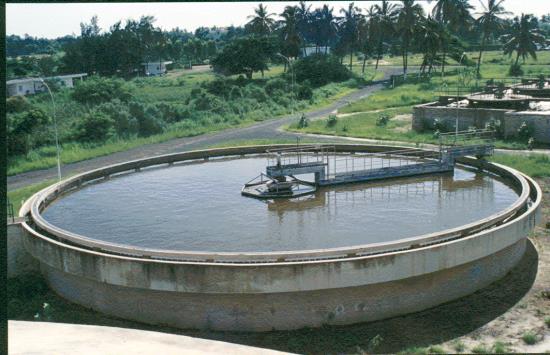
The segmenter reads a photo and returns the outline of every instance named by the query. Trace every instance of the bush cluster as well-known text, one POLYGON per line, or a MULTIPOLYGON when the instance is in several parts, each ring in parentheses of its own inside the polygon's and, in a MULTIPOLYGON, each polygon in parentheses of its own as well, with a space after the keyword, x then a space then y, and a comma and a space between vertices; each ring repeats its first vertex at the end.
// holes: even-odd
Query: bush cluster
POLYGON ((331 55, 315 54, 299 60, 294 63, 293 68, 295 71, 296 80, 301 83, 307 80, 313 87, 317 87, 325 85, 331 82, 340 82, 345 81, 351 78, 352 74, 344 65, 342 65, 337 57, 331 55))

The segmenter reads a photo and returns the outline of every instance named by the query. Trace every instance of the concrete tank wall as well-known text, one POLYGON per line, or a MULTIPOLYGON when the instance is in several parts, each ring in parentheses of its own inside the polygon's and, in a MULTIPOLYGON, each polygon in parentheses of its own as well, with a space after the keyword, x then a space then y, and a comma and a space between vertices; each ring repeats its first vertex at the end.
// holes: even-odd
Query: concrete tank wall
POLYGON ((24 242, 23 238, 25 231, 21 226, 22 218, 12 223, 8 223, 7 228, 7 277, 10 278, 19 276, 25 274, 35 272, 40 270, 38 261, 29 254, 24 247, 23 242, 24 242))
POLYGON ((522 258, 527 240, 523 239, 504 250, 468 264, 416 277, 395 281, 370 285, 314 291, 256 294, 245 293, 239 294, 192 293, 155 291, 137 288, 116 286, 72 275, 44 265, 43 271, 51 287, 64 298, 106 314, 147 323, 187 328, 226 330, 266 331, 284 329, 298 329, 304 327, 318 327, 329 324, 346 324, 377 320, 423 310, 470 294, 504 276, 522 258))
POLYGON ((546 112, 526 111, 512 111, 504 109, 470 108, 456 108, 440 106, 435 102, 426 104, 413 106, 413 115, 412 128, 416 131, 421 132, 427 129, 434 130, 434 119, 438 119, 448 131, 454 131, 456 119, 458 111, 459 130, 467 130, 469 127, 484 128, 486 124, 492 120, 497 120, 501 122, 501 128, 503 136, 507 138, 516 136, 518 129, 523 122, 526 122, 532 130, 534 139, 538 142, 550 144, 550 113, 546 112))
MULTIPOLYGON (((67 299, 112 315, 157 324, 226 330, 254 330, 289 329, 326 324, 344 324, 379 319, 420 310, 466 295, 500 278, 520 259, 525 247, 525 238, 540 219, 540 188, 531 180, 508 168, 494 164, 479 163, 476 159, 464 158, 460 162, 475 166, 482 164, 486 168, 517 183, 521 195, 509 212, 480 221, 482 228, 478 224, 466 226, 435 236, 426 236, 393 250, 373 253, 366 249, 351 247, 344 250, 319 250, 306 253, 301 260, 292 260, 270 255, 223 255, 217 252, 202 257, 184 252, 180 260, 165 260, 138 248, 121 251, 132 254, 120 255, 112 245, 103 245, 97 241, 89 248, 79 244, 79 238, 55 229, 56 237, 46 236, 25 222, 24 246, 41 264, 41 269, 54 290, 67 299), (530 195, 533 202, 528 205, 526 199, 530 195), (225 258, 233 258, 235 262, 227 262, 225 258), (184 259, 201 257, 195 261, 184 259)), ((241 152, 245 149, 225 149, 185 153, 125 163, 92 172, 87 176, 96 178, 124 169, 185 159, 241 152)), ((37 194, 21 209, 24 214, 55 198, 64 187, 69 187, 87 177, 77 176, 37 194)), ((340 151, 368 151, 368 146, 342 145, 336 147, 340 151)), ((247 147, 245 152, 256 153, 268 147, 247 147)), ((396 149, 376 146, 372 149, 396 149)))

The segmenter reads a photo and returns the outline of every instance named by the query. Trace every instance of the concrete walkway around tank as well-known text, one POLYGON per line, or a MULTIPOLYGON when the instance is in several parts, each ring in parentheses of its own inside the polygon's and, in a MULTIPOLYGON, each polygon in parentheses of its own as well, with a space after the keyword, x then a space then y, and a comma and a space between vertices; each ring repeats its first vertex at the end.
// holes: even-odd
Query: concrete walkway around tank
POLYGON ((272 350, 186 336, 149 331, 111 327, 42 322, 10 321, 8 323, 8 352, 13 355, 20 354, 54 354, 58 355, 69 354, 165 354, 195 354, 254 355, 289 354, 272 350))

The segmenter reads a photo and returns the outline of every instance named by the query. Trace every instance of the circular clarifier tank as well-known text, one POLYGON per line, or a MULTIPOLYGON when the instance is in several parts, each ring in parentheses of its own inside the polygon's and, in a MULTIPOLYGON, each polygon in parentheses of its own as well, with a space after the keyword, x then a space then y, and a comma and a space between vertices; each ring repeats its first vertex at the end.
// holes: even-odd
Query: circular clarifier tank
POLYGON ((453 173, 404 178, 396 180, 322 187, 315 194, 292 199, 258 200, 240 195, 240 186, 252 176, 265 169, 266 158, 262 156, 255 157, 214 160, 199 163, 144 170, 88 185, 57 200, 43 212, 45 219, 53 225, 80 235, 106 242, 156 249, 222 252, 267 252, 335 248, 394 241, 461 226, 500 212, 517 200, 519 196, 510 185, 495 175, 457 167, 453 173))
MULTIPOLYGON (((110 315, 142 322, 185 328, 248 331, 264 331, 372 321, 423 310, 477 291, 504 276, 523 257, 528 234, 540 220, 541 191, 533 180, 512 169, 472 158, 464 158, 450 172, 371 182, 324 186, 320 182, 314 193, 294 198, 258 199, 241 195, 243 184, 266 170, 267 154, 273 146, 223 148, 173 154, 117 164, 74 176, 49 187, 31 197, 21 210, 24 247, 41 264, 40 269, 52 289, 68 300, 110 315)), ((412 156, 386 156, 400 148, 362 145, 335 145, 327 160, 357 171, 377 167, 404 167, 415 160, 422 161, 430 152, 417 149, 412 156)), ((295 176, 306 185, 320 177, 312 174, 295 176)), ((325 178, 339 177, 329 164, 325 178)), ((306 160, 317 153, 317 148, 301 156, 306 160)))

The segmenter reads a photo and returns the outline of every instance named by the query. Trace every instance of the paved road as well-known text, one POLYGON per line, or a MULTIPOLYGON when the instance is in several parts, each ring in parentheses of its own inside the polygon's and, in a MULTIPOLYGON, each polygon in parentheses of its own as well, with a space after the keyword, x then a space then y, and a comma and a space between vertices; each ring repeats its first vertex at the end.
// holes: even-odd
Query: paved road
MULTIPOLYGON (((74 163, 62 165, 62 176, 71 175, 108 165, 151 156, 199 149, 229 141, 236 140, 263 139, 274 139, 295 138, 298 134, 277 130, 281 126, 292 122, 297 119, 297 114, 264 121, 247 127, 230 129, 215 133, 206 134, 194 137, 186 137, 155 144, 151 144, 138 147, 125 151, 74 163)), ((376 83, 353 92, 325 107, 305 114, 310 119, 314 119, 324 117, 349 103, 363 98, 382 88, 384 84, 376 83)), ((56 178, 57 174, 56 168, 38 170, 7 177, 8 190, 13 190, 43 181, 56 178)), ((384 69, 386 79, 389 75, 400 73, 401 67, 385 67, 384 69)), ((334 137, 319 137, 318 141, 338 141, 342 139, 334 137)))

